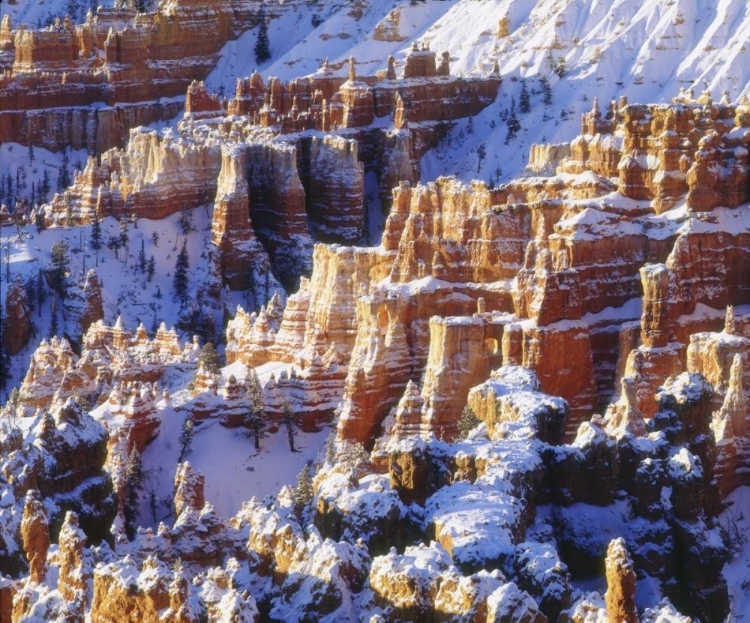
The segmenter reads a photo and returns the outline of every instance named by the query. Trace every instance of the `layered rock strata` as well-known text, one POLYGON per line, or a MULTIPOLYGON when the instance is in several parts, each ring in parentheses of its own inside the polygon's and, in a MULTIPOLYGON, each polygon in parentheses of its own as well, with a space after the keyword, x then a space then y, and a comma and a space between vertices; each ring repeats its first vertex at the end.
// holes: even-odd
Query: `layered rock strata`
MULTIPOLYGON (((100 153, 125 143, 130 128, 171 119, 183 109, 185 91, 192 81, 204 79, 215 66, 221 46, 257 24, 261 4, 251 0, 223 0, 218 3, 205 0, 160 0, 154 12, 136 13, 135 8, 98 8, 82 25, 74 25, 67 18, 41 30, 32 30, 23 24, 14 30, 8 17, 3 21, 2 64, 5 73, 0 82, 0 141, 36 145, 55 151, 68 147, 100 153)), ((272 3, 264 6, 266 18, 278 18, 295 5, 272 3)))

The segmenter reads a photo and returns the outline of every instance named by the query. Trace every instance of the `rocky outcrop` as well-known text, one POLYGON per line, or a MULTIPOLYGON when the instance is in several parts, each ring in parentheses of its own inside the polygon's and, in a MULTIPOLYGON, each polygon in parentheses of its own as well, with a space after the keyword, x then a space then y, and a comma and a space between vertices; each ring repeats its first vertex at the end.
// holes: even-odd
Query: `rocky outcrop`
POLYGON ((10 357, 17 354, 28 342, 35 330, 30 317, 28 297, 23 282, 19 277, 8 287, 3 309, 3 329, 2 333, 3 339, 3 346, 10 357))
POLYGON ((29 563, 29 577, 32 582, 41 583, 45 578, 47 567, 47 555, 50 545, 49 522, 48 512, 38 491, 31 489, 26 495, 21 531, 24 552, 29 563))
POLYGON ((78 288, 69 288, 66 297, 63 302, 63 307, 65 311, 66 324, 71 334, 77 338, 84 335, 92 324, 103 319, 104 315, 101 283, 97 271, 93 269, 89 269, 82 287, 78 288))
POLYGON ((608 588, 605 597, 608 619, 630 623, 637 623, 638 618, 635 600, 635 591, 636 577, 631 560, 625 547, 625 542, 621 538, 612 541, 608 547, 605 561, 607 584, 608 588))
POLYGON ((272 273, 270 259, 255 236, 250 220, 250 202, 246 171, 245 155, 242 149, 225 146, 222 152, 222 165, 217 184, 217 190, 213 213, 212 230, 212 240, 219 250, 219 260, 224 282, 233 290, 251 290, 257 302, 262 286, 266 292, 280 287, 272 273))
MULTIPOLYGON (((227 0, 210 4, 203 0, 182 0, 175 2, 159 1, 155 12, 137 13, 135 8, 100 8, 81 25, 73 25, 68 18, 40 31, 23 26, 13 31, 9 20, 4 21, 2 41, 3 68, 11 70, 3 77, 0 99, 0 140, 43 146, 56 152, 68 146, 98 154, 126 142, 129 128, 171 119, 182 110, 184 92, 192 82, 206 77, 218 61, 218 53, 223 45, 257 23, 259 6, 254 2, 227 0)), ((267 18, 279 17, 293 5, 271 4, 265 8, 267 18)), ((196 95, 190 99, 191 112, 205 112, 206 100, 199 106, 196 95)))

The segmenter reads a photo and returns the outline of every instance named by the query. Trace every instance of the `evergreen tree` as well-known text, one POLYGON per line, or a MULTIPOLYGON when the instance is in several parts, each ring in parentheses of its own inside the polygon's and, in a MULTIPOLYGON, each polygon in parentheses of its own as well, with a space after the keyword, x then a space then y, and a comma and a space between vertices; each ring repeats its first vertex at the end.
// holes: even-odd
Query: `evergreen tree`
POLYGON ((120 239, 120 246, 126 249, 126 256, 127 254, 127 249, 129 242, 129 224, 126 218, 124 216, 120 221, 119 227, 120 231, 119 237, 120 239))
MULTIPOLYGON (((0 390, 5 390, 7 382, 10 377, 10 358, 1 339, 0 342, 0 390)), ((0 300, 0 327, 4 326, 4 316, 2 302, 0 300)))
POLYGON ((46 216, 45 212, 43 208, 39 208, 35 214, 35 225, 38 233, 42 233, 41 232, 46 229, 46 216))
POLYGON ((153 232, 151 239, 152 243, 155 248, 158 248, 159 239, 159 235, 158 232, 153 232))
POLYGON ((173 280, 173 285, 175 296, 181 303, 181 308, 186 305, 188 293, 188 280, 189 260, 186 243, 184 239, 182 247, 178 255, 176 262, 173 280))
POLYGON ((29 276, 24 285, 24 288, 27 296, 28 304, 28 311, 33 312, 36 308, 38 298, 36 290, 37 288, 37 281, 36 277, 32 275, 33 276, 29 276))
POLYGON ((147 280, 149 283, 153 279, 155 272, 155 260, 153 255, 151 255, 148 261, 146 270, 147 274, 147 280))
POLYGON ((90 244, 91 248, 95 251, 96 261, 96 265, 98 268, 98 261, 99 251, 102 247, 102 238, 101 223, 98 215, 96 215, 92 224, 90 244))
POLYGON ((566 61, 564 57, 559 57, 556 61, 553 68, 553 72, 561 79, 567 72, 567 68, 566 61))
POLYGON ((521 114, 525 114, 529 113, 531 109, 530 104, 530 96, 525 78, 522 83, 519 101, 519 109, 521 114))
POLYGON ((248 406, 245 415, 243 425, 253 434, 255 449, 260 451, 260 440, 267 435, 262 388, 256 371, 253 369, 248 378, 247 397, 248 406))
POLYGON ((477 156, 478 160, 477 165, 477 174, 479 174, 481 169, 482 162, 486 159, 486 147, 485 143, 481 143, 477 148, 477 156))
POLYGON ((66 5, 66 13, 71 19, 74 22, 78 21, 78 12, 79 8, 78 4, 78 0, 67 0, 66 5))
POLYGON ((296 484, 293 495, 295 512, 300 519, 304 521, 314 497, 314 492, 312 474, 309 463, 305 463, 304 467, 298 475, 296 484))
POLYGON ((178 225, 183 235, 186 236, 191 232, 196 231, 193 222, 193 212, 189 210, 183 210, 180 214, 178 225))
POLYGON ((110 236, 107 242, 107 246, 110 250, 114 251, 116 259, 119 259, 119 250, 121 247, 121 241, 119 236, 110 236))
POLYGON ((140 512, 139 505, 139 501, 143 486, 143 480, 142 461, 140 452, 135 448, 129 458, 126 475, 126 498, 123 507, 126 534, 129 540, 133 540, 137 530, 137 522, 140 512))
POLYGON ((511 107, 508 115, 507 124, 507 132, 505 140, 505 144, 508 145, 510 141, 516 137, 521 128, 521 126, 517 116, 516 109, 515 98, 511 97, 511 107))
POLYGON ((291 452, 298 452, 294 444, 296 430, 297 432, 298 424, 297 419, 293 409, 288 399, 284 398, 282 405, 282 420, 286 428, 289 446, 291 452))
POLYGON ((471 135, 474 134, 474 129, 473 116, 469 118, 467 126, 467 133, 471 135))
POLYGON ((214 375, 218 375, 220 373, 221 359, 212 342, 208 342, 201 350, 198 357, 198 363, 203 365, 206 370, 214 375))
POLYGON ((337 460, 336 434, 335 430, 331 430, 331 431, 325 445, 325 462, 330 465, 336 465, 337 460))
POLYGON ((34 148, 33 146, 30 142, 29 145, 28 152, 29 162, 32 163, 35 161, 35 157, 34 148))
POLYGON ((180 446, 180 452, 178 462, 183 462, 188 455, 192 452, 192 446, 194 431, 194 423, 192 419, 186 418, 183 423, 183 424, 179 440, 180 446))
POLYGON ((39 198, 41 203, 45 203, 47 201, 51 186, 48 170, 45 167, 43 174, 43 178, 40 184, 39 193, 39 198))
POLYGON ((51 320, 50 324, 49 337, 51 338, 57 335, 59 331, 58 320, 58 300, 57 295, 54 295, 51 308, 51 320))
POLYGON ((552 90, 548 80, 546 76, 541 76, 540 81, 540 85, 542 92, 542 96, 543 104, 547 107, 551 106, 552 102, 552 90))
POLYGON ((58 192, 61 192, 69 187, 71 182, 69 168, 69 158, 67 150, 66 148, 63 152, 63 156, 61 165, 58 171, 57 188, 58 192))
POLYGON ((481 422, 471 407, 466 406, 463 410, 458 426, 461 439, 466 439, 471 431, 478 426, 481 422))
POLYGON ((158 506, 158 502, 155 490, 151 489, 149 493, 149 507, 152 517, 153 522, 157 524, 158 518, 157 514, 158 506))
POLYGON ((138 261, 138 266, 140 271, 145 274, 147 269, 147 262, 145 252, 145 243, 142 238, 138 261))
POLYGON ((62 240, 53 244, 51 251, 52 259, 50 269, 48 275, 48 280, 50 287, 64 298, 67 293, 67 284, 66 280, 69 269, 69 246, 66 241, 62 240))
POLYGON ((256 43, 254 49, 256 63, 260 65, 271 58, 270 45, 268 34, 268 30, 264 8, 262 5, 258 17, 258 33, 256 43))
POLYGON ((40 319, 42 316, 42 307, 47 295, 44 276, 42 269, 40 268, 37 275, 37 289, 36 287, 38 312, 40 319))
POLYGON ((371 457, 362 444, 349 442, 341 445, 337 457, 338 463, 349 469, 356 469, 363 463, 367 463, 371 457))

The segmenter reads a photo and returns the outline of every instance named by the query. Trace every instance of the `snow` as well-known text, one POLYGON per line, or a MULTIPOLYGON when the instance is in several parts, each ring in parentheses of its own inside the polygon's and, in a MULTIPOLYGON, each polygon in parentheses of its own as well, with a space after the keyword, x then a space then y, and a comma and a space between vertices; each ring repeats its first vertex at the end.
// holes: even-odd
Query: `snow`
POLYGON ((724 565, 723 575, 726 579, 732 605, 732 613, 729 619, 740 623, 750 620, 750 592, 748 588, 750 584, 750 542, 747 537, 750 532, 750 486, 741 486, 736 489, 727 497, 726 502, 727 507, 720 516, 719 521, 727 530, 731 539, 737 543, 737 549, 732 559, 724 565))
MULTIPOLYGON (((293 485, 304 464, 315 460, 329 433, 326 428, 316 433, 297 432, 295 445, 299 452, 290 453, 284 428, 262 440, 260 453, 255 451, 253 440, 241 431, 245 429, 228 429, 220 425, 217 420, 208 420, 195 426, 192 452, 186 457, 195 470, 205 475, 205 500, 212 504, 221 517, 231 517, 239 511, 243 502, 255 496, 259 498, 276 493, 285 485, 293 485)), ((161 420, 160 433, 142 454, 146 498, 142 500, 140 522, 146 527, 154 527, 164 518, 162 509, 158 511, 156 521, 152 516, 148 498, 153 490, 157 500, 171 499, 180 449, 178 441, 186 413, 164 406, 163 401, 156 412, 161 420)))
MULTIPOLYGON (((0 228, 0 249, 4 255, 9 252, 9 264, 10 280, 6 279, 6 265, 0 283, 0 297, 5 300, 9 283, 18 275, 24 282, 36 277, 39 269, 43 269, 51 259, 51 248, 56 242, 65 241, 70 245, 70 279, 76 283, 82 283, 88 269, 96 268, 102 286, 104 321, 111 326, 120 316, 125 327, 133 331, 141 322, 152 332, 163 322, 171 327, 177 322, 180 311, 179 302, 173 299, 172 276, 179 246, 186 237, 190 264, 190 287, 194 293, 198 285, 205 282, 209 271, 206 250, 210 241, 211 207, 190 210, 195 231, 183 236, 178 225, 180 215, 176 214, 162 220, 138 219, 129 226, 129 242, 127 258, 121 250, 117 259, 114 252, 104 247, 98 252, 100 266, 96 267, 96 253, 90 249, 91 226, 65 228, 59 227, 50 228, 38 233, 33 226, 22 228, 22 240, 18 240, 15 227, 0 228), (136 266, 142 242, 146 258, 155 256, 155 277, 150 283, 136 266), (158 235, 158 242, 154 243, 154 234, 158 235)), ((41 312, 31 312, 38 333, 13 361, 12 376, 8 391, 20 381, 38 344, 49 335, 51 296, 46 299, 41 312)), ((106 242, 109 238, 120 234, 120 225, 113 217, 107 217, 101 221, 102 239, 106 242)), ((67 330, 66 323, 61 320, 59 331, 60 335, 67 330)))
MULTIPOLYGON (((68 8, 71 3, 70 0, 17 0, 12 5, 7 2, 0 3, 0 21, 5 14, 10 15, 14 28, 19 24, 25 23, 31 27, 39 27, 52 23, 55 17, 62 17, 68 14, 68 8)), ((75 21, 80 23, 85 16, 86 11, 90 8, 98 6, 110 7, 114 4, 114 0, 81 0, 72 4, 78 8, 77 14, 71 16, 75 21)))

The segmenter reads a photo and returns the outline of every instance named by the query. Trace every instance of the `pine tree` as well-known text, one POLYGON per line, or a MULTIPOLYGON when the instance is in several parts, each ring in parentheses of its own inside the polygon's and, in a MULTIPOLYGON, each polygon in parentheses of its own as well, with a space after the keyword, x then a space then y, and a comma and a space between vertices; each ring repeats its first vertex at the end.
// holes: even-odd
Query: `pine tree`
POLYGON ((124 216, 120 221, 119 227, 120 231, 119 237, 121 247, 126 248, 126 257, 127 255, 127 249, 129 242, 129 224, 126 218, 124 216))
POLYGON ((546 76, 541 76, 540 81, 540 85, 542 92, 542 96, 543 104, 547 107, 551 106, 552 102, 552 90, 548 80, 546 76))
POLYGON ((145 252, 145 243, 142 238, 138 261, 138 266, 141 273, 145 274, 147 269, 147 262, 145 252))
POLYGON ((338 463, 349 469, 355 469, 363 463, 369 462, 370 456, 362 444, 349 442, 341 445, 337 457, 338 463))
POLYGON ((556 61, 553 68, 553 72, 561 79, 567 72, 567 68, 566 61, 564 57, 559 57, 556 61))
POLYGON ((522 83, 519 101, 519 109, 521 114, 525 114, 529 113, 531 109, 530 104, 530 96, 525 78, 522 83))
POLYGON ((43 174, 42 182, 40 183, 39 194, 39 199, 41 203, 45 203, 47 201, 50 190, 51 185, 49 177, 49 172, 45 167, 43 174))
POLYGON ((78 12, 79 8, 78 4, 78 0, 67 0, 66 5, 66 13, 71 19, 74 22, 78 21, 78 12))
POLYGON ((127 468, 126 477, 126 498, 123 507, 126 534, 129 540, 133 540, 136 534, 138 517, 140 513, 139 504, 140 495, 143 488, 143 478, 142 461, 140 453, 137 449, 134 449, 130 456, 127 468))
POLYGON ((192 452, 192 446, 194 431, 194 424, 192 419, 186 418, 183 423, 183 424, 179 440, 180 446, 180 452, 178 462, 183 462, 188 455, 192 452))
POLYGON ((46 216, 45 212, 43 208, 39 208, 35 213, 35 217, 34 219, 37 233, 40 233, 46 229, 46 216))
POLYGON ((485 143, 481 143, 477 148, 477 156, 478 160, 477 165, 477 174, 481 173, 480 172, 482 163, 486 157, 486 147, 485 143))
POLYGON ((50 338, 54 337, 58 334, 59 330, 58 321, 58 302, 57 295, 54 295, 51 308, 51 319, 49 333, 50 338))
POLYGON ((67 150, 66 148, 63 152, 63 158, 58 173, 57 188, 58 192, 61 192, 69 187, 71 182, 69 168, 69 158, 67 150))
POLYGON ((37 281, 36 277, 32 275, 28 277, 24 285, 24 288, 27 296, 28 304, 28 311, 33 312, 36 308, 38 298, 36 290, 37 286, 37 281))
POLYGON ((146 270, 147 274, 147 282, 151 282, 154 276, 155 272, 155 260, 153 255, 151 255, 148 261, 146 270))
POLYGON ((511 106, 508 117, 507 124, 507 132, 505 140, 505 144, 508 145, 510 141, 516 137, 521 128, 521 126, 517 116, 516 109, 515 98, 511 97, 511 106))
POLYGON ((314 497, 314 492, 312 474, 309 463, 305 463, 304 467, 298 475, 296 484, 293 495, 295 512, 300 519, 304 520, 311 503, 314 497))
POLYGON ((221 363, 221 358, 212 342, 208 342, 201 350, 198 357, 198 363, 203 365, 206 370, 214 375, 218 375, 220 372, 221 363))
POLYGON ((121 247, 121 241, 119 236, 110 236, 107 242, 107 248, 115 252, 115 259, 119 259, 119 250, 121 247))
MULTIPOLYGON (((1 339, 0 342, 0 390, 5 390, 7 382, 10 377, 10 358, 1 339)), ((2 301, 0 301, 0 327, 4 326, 4 317, 2 301)))
POLYGON ((33 144, 29 143, 28 154, 29 162, 32 163, 35 161, 35 156, 33 144))
POLYGON ((458 426, 461 439, 466 439, 471 431, 478 426, 481 422, 471 407, 466 406, 463 410, 458 426))
POLYGON ((37 302, 38 312, 40 319, 42 316, 42 307, 47 295, 44 276, 42 269, 40 268, 37 275, 37 286, 36 290, 38 299, 37 302))
POLYGON ((262 6, 258 15, 258 33, 256 43, 254 49, 256 63, 260 65, 271 58, 270 45, 268 34, 268 30, 264 8, 262 6))
POLYGON ((286 428, 289 446, 291 452, 298 452, 294 445, 295 435, 298 425, 294 411, 288 399, 284 398, 282 405, 282 420, 286 428))
POLYGON ((467 133, 471 135, 474 134, 474 128, 473 117, 469 117, 469 118, 467 126, 467 133))
POLYGON ((66 278, 69 271, 69 246, 66 241, 62 240, 53 244, 51 251, 52 259, 48 277, 49 286, 64 298, 67 294, 67 283, 66 278))
POLYGON ((331 431, 325 445, 325 462, 330 465, 336 465, 337 460, 336 434, 335 430, 331 430, 331 431))
POLYGON ((193 222, 193 212, 190 210, 183 210, 180 214, 178 221, 178 225, 183 235, 186 236, 191 232, 196 231, 193 222))
POLYGON ((181 309, 186 305, 188 293, 188 280, 189 260, 186 243, 184 239, 182 247, 178 255, 176 262, 173 280, 173 285, 175 296, 181 303, 181 309))
POLYGON ((99 263, 98 264, 99 251, 102 247, 102 238, 101 223, 98 215, 95 215, 94 220, 92 224, 90 244, 91 248, 95 251, 96 263, 97 268, 99 263))
POLYGON ((267 435, 265 416, 265 409, 263 403, 263 394, 261 385, 256 371, 253 369, 248 378, 247 397, 248 406, 244 418, 243 425, 253 434, 255 449, 260 451, 260 440, 267 435))

